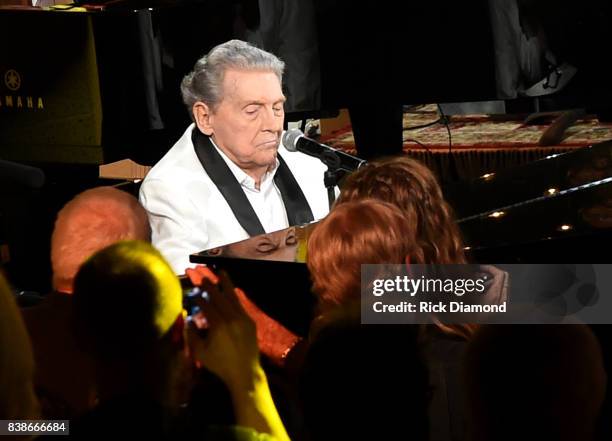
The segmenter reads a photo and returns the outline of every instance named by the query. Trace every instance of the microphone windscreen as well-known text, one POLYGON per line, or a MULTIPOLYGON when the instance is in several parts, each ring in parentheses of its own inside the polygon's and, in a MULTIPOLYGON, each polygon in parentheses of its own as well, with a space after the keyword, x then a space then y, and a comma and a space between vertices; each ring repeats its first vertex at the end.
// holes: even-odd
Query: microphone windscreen
POLYGON ((296 128, 288 130, 284 133, 282 138, 282 142, 286 149, 292 152, 297 151, 296 143, 298 139, 304 135, 302 131, 296 128))

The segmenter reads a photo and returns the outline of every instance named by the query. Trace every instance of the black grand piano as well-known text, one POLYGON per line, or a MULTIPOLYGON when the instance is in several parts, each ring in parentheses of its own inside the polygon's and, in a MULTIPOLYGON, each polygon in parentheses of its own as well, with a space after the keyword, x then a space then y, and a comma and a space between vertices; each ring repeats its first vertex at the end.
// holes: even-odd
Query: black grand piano
MULTIPOLYGON (((612 244, 612 140, 564 154, 554 155, 518 168, 489 173, 474 180, 457 183, 446 189, 446 196, 455 209, 471 262, 485 264, 576 264, 607 263, 606 253, 612 244)), ((296 332, 304 335, 313 312, 314 300, 310 291, 309 273, 305 263, 308 237, 315 223, 253 237, 236 243, 193 254, 189 260, 227 270, 236 282, 254 295, 254 300, 272 315, 283 321, 296 332)))
POLYGON ((553 155, 518 168, 488 173, 477 179, 459 183, 446 190, 447 197, 454 207, 469 250, 475 260, 483 262, 512 263, 551 263, 556 262, 589 263, 596 261, 607 262, 606 252, 611 243, 612 221, 612 141, 608 141, 565 154, 553 155))
MULTIPOLYGON (((605 252, 612 236, 612 140, 562 154, 555 154, 523 166, 486 174, 476 179, 458 182, 444 189, 446 198, 453 207, 465 240, 466 248, 474 261, 481 263, 541 263, 571 260, 576 263, 589 263, 600 251, 605 252)), ((233 244, 191 255, 191 262, 230 261, 237 258, 243 259, 304 264, 306 260, 305 243, 315 223, 255 237, 233 244), (283 248, 272 247, 272 251, 258 251, 258 244, 272 242, 283 248), (290 247, 271 237, 296 237, 290 247)))

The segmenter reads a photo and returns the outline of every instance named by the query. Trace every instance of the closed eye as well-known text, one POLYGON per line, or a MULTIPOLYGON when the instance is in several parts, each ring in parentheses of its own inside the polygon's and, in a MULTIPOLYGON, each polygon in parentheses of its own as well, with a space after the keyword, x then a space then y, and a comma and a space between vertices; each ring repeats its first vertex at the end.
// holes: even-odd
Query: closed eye
POLYGON ((245 112, 249 115, 253 115, 258 112, 259 108, 257 107, 253 107, 255 108, 249 108, 245 109, 245 112))

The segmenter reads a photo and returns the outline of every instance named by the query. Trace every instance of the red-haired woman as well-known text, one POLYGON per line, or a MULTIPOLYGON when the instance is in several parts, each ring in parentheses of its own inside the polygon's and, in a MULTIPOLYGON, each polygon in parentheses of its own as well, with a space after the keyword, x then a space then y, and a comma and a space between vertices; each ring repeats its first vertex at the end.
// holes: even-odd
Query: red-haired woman
MULTIPOLYGON (((427 167, 412 158, 401 156, 369 163, 345 179, 339 199, 330 214, 316 226, 309 240, 308 253, 308 266, 312 275, 314 292, 318 295, 320 308, 324 315, 332 305, 345 305, 360 298, 361 264, 401 264, 405 262, 429 264, 467 264, 463 241, 451 208, 445 200, 437 179, 427 167)), ((421 330, 422 348, 426 354, 431 386, 433 391, 430 407, 430 440, 444 439, 457 440, 465 439, 465 425, 459 367, 461 356, 467 343, 479 326, 472 324, 444 324, 439 322, 434 326, 423 326, 421 330)), ((503 272, 489 267, 487 271, 492 271, 493 283, 486 294, 488 301, 497 301, 505 295, 503 272)))

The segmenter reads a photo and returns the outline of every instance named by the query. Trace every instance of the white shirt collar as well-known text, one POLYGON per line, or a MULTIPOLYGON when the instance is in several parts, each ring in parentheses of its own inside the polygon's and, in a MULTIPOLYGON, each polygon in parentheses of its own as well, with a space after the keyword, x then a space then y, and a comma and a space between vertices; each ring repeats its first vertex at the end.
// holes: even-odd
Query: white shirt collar
POLYGON ((229 158, 215 143, 211 136, 210 140, 212 144, 226 163, 241 186, 254 191, 259 191, 264 189, 272 184, 276 172, 279 166, 279 161, 276 157, 275 164, 270 168, 268 168, 261 181, 259 190, 255 186, 255 180, 250 176, 229 158))

